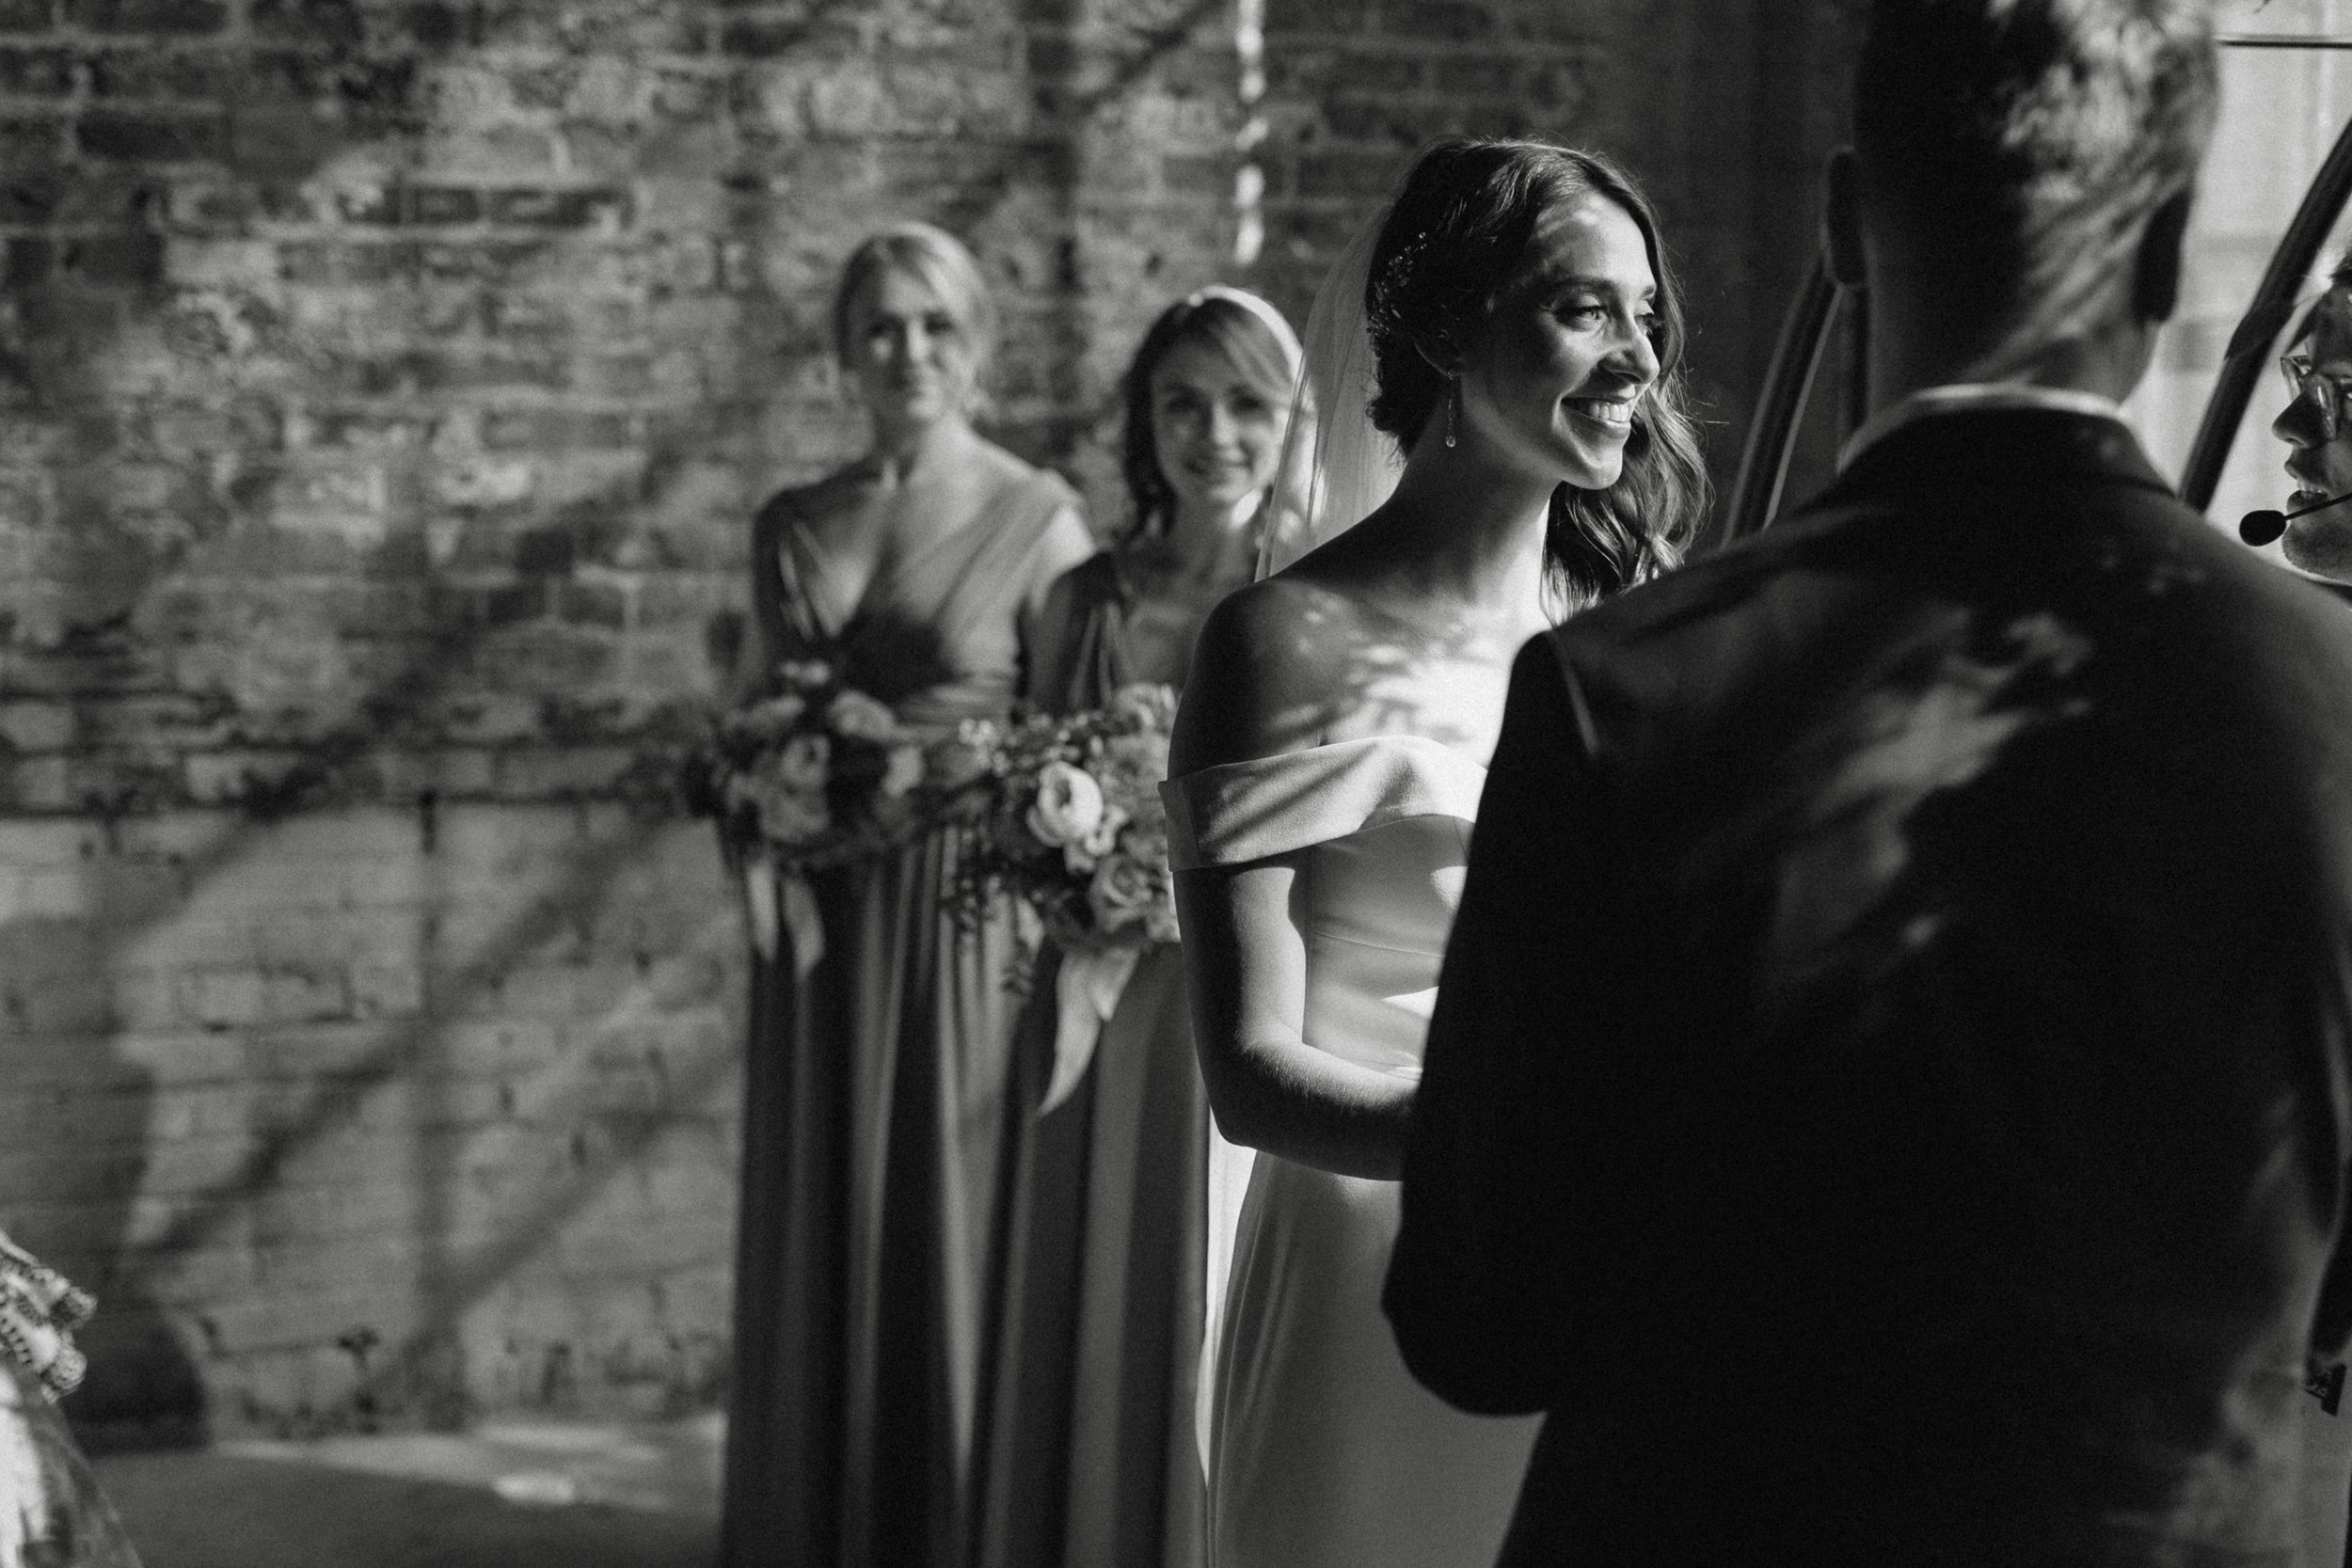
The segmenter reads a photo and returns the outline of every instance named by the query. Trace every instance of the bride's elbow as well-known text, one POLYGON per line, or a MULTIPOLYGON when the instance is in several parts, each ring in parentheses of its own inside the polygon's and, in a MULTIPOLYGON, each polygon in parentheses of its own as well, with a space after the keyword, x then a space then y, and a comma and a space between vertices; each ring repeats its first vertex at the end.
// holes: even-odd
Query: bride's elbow
POLYGON ((1229 1143, 1252 1148, 1264 1148, 1268 1132, 1265 1115, 1246 1091, 1232 1083, 1230 1076, 1209 1069, 1205 1059, 1202 1064, 1209 1105, 1218 1133, 1229 1143))

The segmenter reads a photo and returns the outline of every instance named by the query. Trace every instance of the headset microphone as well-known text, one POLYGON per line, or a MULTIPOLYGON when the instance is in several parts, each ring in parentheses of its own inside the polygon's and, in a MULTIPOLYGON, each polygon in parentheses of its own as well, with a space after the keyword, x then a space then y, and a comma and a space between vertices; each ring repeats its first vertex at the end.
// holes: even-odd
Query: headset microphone
POLYGON ((2352 490, 2343 494, 2304 506, 2289 513, 2267 509, 2249 512, 2242 517, 2239 527, 2241 538, 2248 545, 2259 547, 2269 544, 2281 536, 2289 520, 2352 499, 2352 490))

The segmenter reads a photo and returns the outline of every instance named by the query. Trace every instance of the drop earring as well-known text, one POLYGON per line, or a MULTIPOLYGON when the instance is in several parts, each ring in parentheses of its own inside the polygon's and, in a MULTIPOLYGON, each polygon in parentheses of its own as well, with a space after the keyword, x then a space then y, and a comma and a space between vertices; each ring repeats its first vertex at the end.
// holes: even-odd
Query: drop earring
POLYGON ((1444 441, 1445 448, 1452 449, 1457 447, 1457 426, 1458 383, 1449 379, 1446 405, 1446 424, 1444 441))

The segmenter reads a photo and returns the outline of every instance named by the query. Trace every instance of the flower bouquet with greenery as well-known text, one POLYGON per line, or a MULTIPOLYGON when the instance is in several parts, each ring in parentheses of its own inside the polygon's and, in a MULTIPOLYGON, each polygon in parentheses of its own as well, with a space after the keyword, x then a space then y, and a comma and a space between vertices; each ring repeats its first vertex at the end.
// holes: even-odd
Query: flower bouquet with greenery
POLYGON ((1050 1109, 1072 1090, 1091 1055, 1096 1037, 1143 951, 1178 939, 1165 815, 1157 788, 1166 776, 1176 697, 1166 686, 1134 686, 1121 689, 1106 706, 1065 716, 1037 716, 1006 723, 970 721, 960 736, 974 778, 962 787, 970 825, 958 867, 956 889, 961 907, 975 916, 993 898, 1008 891, 1026 903, 1060 953, 1057 982, 1060 1014, 1055 1073, 1043 1108, 1050 1109))
POLYGON ((834 667, 819 659, 780 663, 766 693, 721 715, 703 709, 677 715, 647 740, 622 783, 622 794, 647 807, 715 818, 730 861, 742 875, 755 940, 764 957, 774 957, 780 929, 792 932, 794 962, 805 973, 822 951, 822 930, 804 874, 873 858, 907 841, 924 827, 939 803, 924 737, 901 723, 887 705, 839 681, 834 667))
POLYGON ((840 683, 830 665, 810 659, 779 665, 773 693, 748 703, 716 721, 708 756, 709 813, 719 818, 731 847, 801 869, 818 869, 871 857, 907 839, 923 819, 919 792, 929 773, 922 737, 900 723, 887 705, 840 683))

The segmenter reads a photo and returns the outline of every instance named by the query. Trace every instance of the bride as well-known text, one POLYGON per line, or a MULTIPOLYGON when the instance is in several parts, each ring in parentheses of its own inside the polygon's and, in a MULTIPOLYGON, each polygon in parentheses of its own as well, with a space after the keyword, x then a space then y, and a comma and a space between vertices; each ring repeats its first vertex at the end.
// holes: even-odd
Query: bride
POLYGON ((1326 418, 1308 554, 1221 603, 1201 631, 1165 788, 1200 1061, 1220 1131, 1258 1153, 1235 1218, 1209 1400, 1210 1534, 1215 1568, 1447 1568, 1492 1562, 1506 1527, 1536 1424, 1457 1414, 1410 1380, 1378 1308, 1379 1287, 1397 1223, 1397 1176, 1426 1022, 1513 657, 1528 638, 1574 610, 1671 565, 1705 506, 1705 476, 1676 374, 1683 326, 1649 204, 1608 159, 1537 142, 1449 140, 1423 153, 1383 220, 1336 267, 1310 324, 1310 377, 1326 418), (1382 458, 1359 418, 1368 416, 1403 459, 1382 458))

